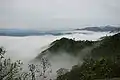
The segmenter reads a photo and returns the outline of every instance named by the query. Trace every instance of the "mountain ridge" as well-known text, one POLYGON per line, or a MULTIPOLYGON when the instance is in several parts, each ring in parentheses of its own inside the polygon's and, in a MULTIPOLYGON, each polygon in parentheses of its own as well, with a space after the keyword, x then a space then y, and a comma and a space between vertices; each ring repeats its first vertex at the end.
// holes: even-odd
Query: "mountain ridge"
POLYGON ((80 29, 75 29, 67 30, 59 30, 45 31, 35 30, 27 29, 29 30, 25 29, 0 29, 0 36, 16 36, 14 37, 19 36, 35 36, 46 35, 50 35, 57 36, 64 35, 77 34, 75 33, 82 34, 86 34, 88 33, 80 32, 73 32, 76 30, 76 31, 80 31, 83 30, 84 32, 84 30, 96 32, 112 32, 110 33, 115 32, 119 32, 120 31, 120 27, 109 26, 106 26, 102 27, 88 27, 80 29))
POLYGON ((53 54, 51 55, 61 54, 58 52, 65 52, 70 55, 75 56, 77 56, 83 54, 83 52, 80 52, 84 49, 86 49, 87 54, 88 52, 89 54, 89 56, 94 57, 98 57, 109 56, 107 55, 111 56, 115 55, 119 55, 120 51, 120 33, 118 33, 112 36, 106 36, 103 38, 97 41, 90 41, 86 40, 85 42, 85 40, 81 41, 80 39, 80 41, 76 41, 73 39, 62 38, 51 43, 48 49, 45 50, 40 53, 36 58, 37 59, 38 59, 43 56, 47 54, 53 54), (91 48, 91 49, 90 53, 89 50, 87 53, 87 49, 85 48, 91 48))
POLYGON ((89 27, 78 29, 74 29, 77 30, 85 30, 89 31, 102 32, 113 32, 120 31, 120 27, 109 26, 108 24, 108 26, 98 27, 89 27))

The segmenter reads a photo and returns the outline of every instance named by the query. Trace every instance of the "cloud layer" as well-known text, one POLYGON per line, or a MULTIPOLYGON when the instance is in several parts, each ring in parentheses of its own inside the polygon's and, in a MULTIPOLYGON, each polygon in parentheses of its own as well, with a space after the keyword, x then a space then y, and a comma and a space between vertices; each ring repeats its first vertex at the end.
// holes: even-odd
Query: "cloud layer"
POLYGON ((119 17, 120 11, 120 4, 119 6, 120 0, 0 0, 0 28, 18 28, 37 29, 50 29, 69 28, 86 26, 91 26, 106 25, 110 24, 111 25, 119 25, 120 21, 120 15, 119 17))

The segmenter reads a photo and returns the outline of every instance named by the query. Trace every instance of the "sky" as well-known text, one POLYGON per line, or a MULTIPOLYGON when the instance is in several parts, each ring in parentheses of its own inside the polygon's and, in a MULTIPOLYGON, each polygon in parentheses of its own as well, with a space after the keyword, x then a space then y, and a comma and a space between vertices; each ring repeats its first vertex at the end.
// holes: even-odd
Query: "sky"
POLYGON ((15 28, 28 29, 47 30, 55 29, 80 28, 87 26, 98 26, 111 25, 115 25, 119 26, 120 24, 120 4, 119 6, 120 0, 0 0, 0 28, 15 28))

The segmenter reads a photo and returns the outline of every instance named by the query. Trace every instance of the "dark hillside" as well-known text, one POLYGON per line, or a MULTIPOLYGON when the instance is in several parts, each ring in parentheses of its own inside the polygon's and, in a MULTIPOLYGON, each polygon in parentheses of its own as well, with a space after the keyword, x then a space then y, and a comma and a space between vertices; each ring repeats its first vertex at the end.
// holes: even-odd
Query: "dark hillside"
POLYGON ((93 57, 100 56, 98 57, 105 56, 110 56, 108 57, 113 56, 120 55, 120 33, 119 33, 117 34, 116 34, 112 36, 108 36, 104 38, 101 40, 101 44, 97 47, 92 50, 92 55, 93 57))

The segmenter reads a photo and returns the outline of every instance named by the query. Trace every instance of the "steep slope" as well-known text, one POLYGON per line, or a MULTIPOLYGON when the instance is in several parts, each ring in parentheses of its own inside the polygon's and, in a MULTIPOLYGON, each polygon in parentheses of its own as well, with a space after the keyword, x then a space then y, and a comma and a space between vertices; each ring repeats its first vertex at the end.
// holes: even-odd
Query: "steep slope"
POLYGON ((108 36, 103 38, 100 42, 101 44, 97 47, 92 50, 92 56, 94 57, 98 56, 99 57, 103 56, 107 57, 108 55, 108 57, 113 56, 120 55, 120 33, 116 34, 112 36, 108 36))
POLYGON ((59 74, 56 80, 120 80, 120 33, 116 34, 112 36, 109 36, 101 38, 100 42, 99 40, 99 45, 92 49, 91 56, 93 57, 90 57, 84 58, 83 63, 80 65, 78 64, 72 67, 72 69, 68 72, 64 74, 59 76, 59 74))
POLYGON ((63 53, 66 53, 73 56, 78 56, 76 55, 80 54, 81 51, 83 51, 81 50, 87 47, 90 47, 96 42, 92 41, 86 41, 88 40, 84 41, 77 41, 70 39, 64 38, 59 39, 61 40, 57 40, 52 43, 51 43, 49 48, 41 52, 36 58, 38 59, 42 57, 43 55, 47 55, 50 54, 55 55, 63 53))
POLYGON ((80 57, 80 54, 84 54, 85 51, 89 53, 90 55, 91 56, 95 58, 96 57, 106 57, 115 56, 120 54, 120 33, 119 33, 117 34, 116 34, 112 36, 107 36, 100 39, 102 40, 94 41, 87 41, 89 40, 83 41, 76 41, 72 39, 62 38, 59 40, 57 40, 50 44, 49 48, 41 52, 36 58, 37 59, 38 59, 45 55, 57 55, 62 53, 66 53, 72 56, 77 56, 79 55, 80 57), (86 50, 89 49, 91 48, 91 50, 89 51, 86 50), (83 51, 84 49, 84 53, 83 51))

